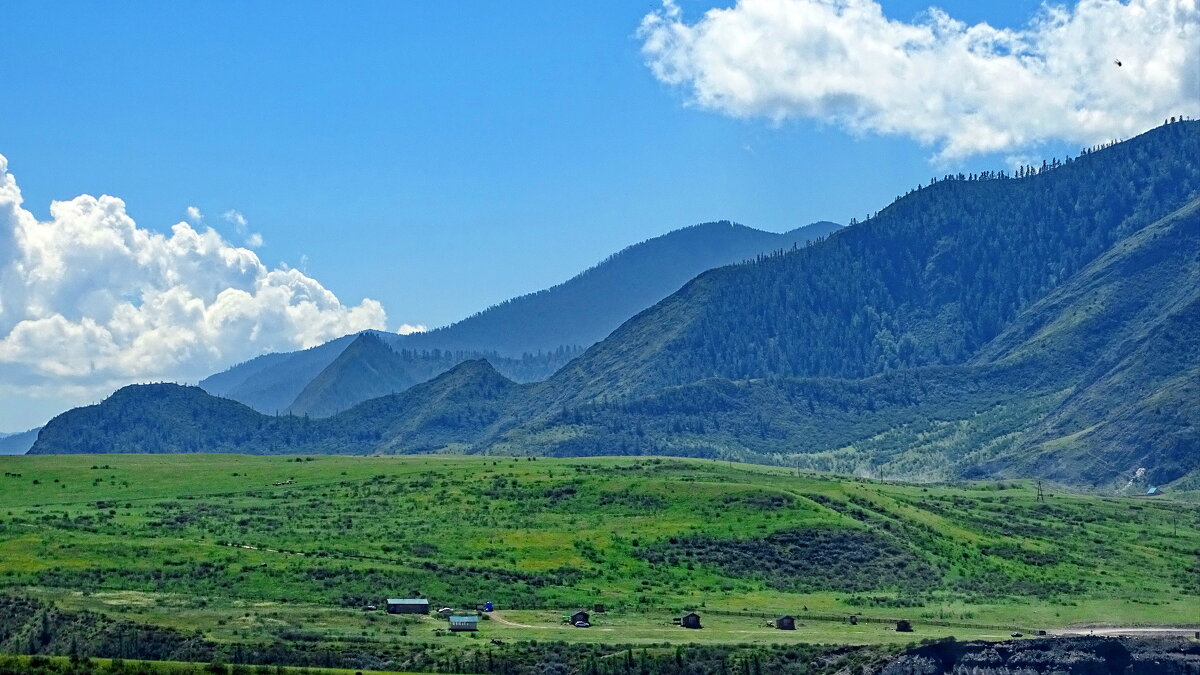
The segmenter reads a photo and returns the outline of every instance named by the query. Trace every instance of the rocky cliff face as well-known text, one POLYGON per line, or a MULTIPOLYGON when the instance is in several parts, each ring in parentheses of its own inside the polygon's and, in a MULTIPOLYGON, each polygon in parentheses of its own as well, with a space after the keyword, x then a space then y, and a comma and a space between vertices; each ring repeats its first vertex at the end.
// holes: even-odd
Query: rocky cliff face
POLYGON ((904 653, 879 671, 882 675, 1200 675, 1200 641, 1177 638, 1088 637, 1044 638, 997 643, 945 641, 919 647, 904 653))

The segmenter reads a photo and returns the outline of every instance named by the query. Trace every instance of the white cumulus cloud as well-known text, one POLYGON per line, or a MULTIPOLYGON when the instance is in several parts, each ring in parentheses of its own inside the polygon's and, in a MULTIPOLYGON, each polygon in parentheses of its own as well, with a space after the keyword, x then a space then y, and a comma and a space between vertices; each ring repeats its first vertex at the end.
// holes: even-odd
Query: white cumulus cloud
POLYGON ((194 224, 196 224, 203 220, 203 215, 200 209, 195 206, 188 206, 186 209, 187 219, 194 224))
POLYGON ((402 323, 397 331, 398 334, 403 335, 408 335, 416 333, 423 333, 428 331, 427 325, 421 324, 411 325, 413 324, 402 323))
POLYGON ((383 307, 371 298, 348 306, 316 280, 295 269, 267 268, 252 250, 231 245, 214 230, 179 222, 166 234, 139 227, 118 197, 84 195, 50 204, 50 220, 40 221, 22 206, 22 193, 0 154, 0 396, 43 396, 66 400, 101 395, 131 381, 192 380, 264 352, 306 348, 351 332, 387 327, 383 307))
POLYGON ((731 8, 710 10, 690 24, 672 0, 665 0, 662 8, 644 17, 638 32, 647 65, 660 81, 683 88, 693 104, 737 117, 762 117, 774 121, 814 119, 839 125, 853 132, 902 135, 936 147, 944 160, 988 152, 1013 151, 1051 140, 1087 144, 1132 135, 1180 114, 1195 115, 1200 109, 1200 12, 1196 0, 1081 0, 1072 7, 1046 4, 1021 30, 999 29, 984 23, 968 25, 935 8, 926 11, 921 20, 910 23, 889 19, 875 0, 738 0, 731 8))
POLYGON ((222 214, 223 219, 230 223, 235 225, 239 232, 243 231, 249 222, 242 213, 236 210, 230 209, 222 214))

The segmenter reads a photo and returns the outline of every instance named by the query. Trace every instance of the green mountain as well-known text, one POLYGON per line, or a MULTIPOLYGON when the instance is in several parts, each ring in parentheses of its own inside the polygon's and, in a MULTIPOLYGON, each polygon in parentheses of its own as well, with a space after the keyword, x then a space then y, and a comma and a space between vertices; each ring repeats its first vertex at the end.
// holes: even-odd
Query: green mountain
MULTIPOLYGON (((659 454, 730 458, 907 479, 1029 474, 1099 488, 1119 487, 1135 475, 1161 484, 1196 474, 1200 457, 1196 387, 1200 355, 1194 330, 1200 293, 1196 268, 1200 175, 1200 122, 1163 126, 1131 140, 1016 175, 951 176, 913 191, 864 223, 853 225, 814 245, 707 272, 631 319, 544 382, 519 386, 480 364, 434 380, 430 392, 384 397, 319 422, 287 417, 258 426, 271 431, 256 441, 218 447, 247 451, 408 452, 441 449, 547 455, 659 454)), ((48 431, 63 429, 63 439, 90 439, 91 428, 48 424, 32 453, 70 449, 48 443, 48 431)), ((130 439, 114 448, 150 447, 130 439)))
POLYGON ((1182 474, 1196 467, 1196 440, 1200 435, 1200 331, 1200 259, 1200 199, 1124 240, 1068 282, 1034 306, 976 356, 976 360, 1000 362, 1034 361, 1056 369, 1072 386, 1063 402, 1032 430, 1026 448, 1028 455, 1018 464, 1009 459, 1008 471, 1052 476, 1086 474, 1101 476, 1140 466, 1151 472, 1151 479, 1182 474))
POLYGON ((259 454, 316 453, 418 452, 439 449, 478 436, 510 409, 523 388, 498 373, 487 361, 465 361, 442 375, 400 393, 374 398, 333 417, 318 419, 293 415, 265 416, 238 402, 213 396, 199 388, 174 384, 130 385, 119 390, 99 404, 73 409, 54 418, 44 427, 30 454, 133 452, 150 453, 235 452, 259 454))
MULTIPOLYGON (((988 344, 969 363, 897 369, 866 378, 763 378, 747 380, 712 379, 655 389, 650 393, 597 398, 583 404, 562 405, 555 414, 538 416, 488 438, 489 448, 555 455, 593 455, 613 447, 618 454, 673 454, 744 459, 842 472, 910 478, 933 478, 1038 475, 1076 484, 1106 487, 1119 478, 1125 483, 1138 468, 1146 469, 1145 480, 1163 484, 1197 471, 1200 401, 1196 388, 1200 348, 1196 335, 1199 280, 1194 252, 1200 249, 1200 199, 1119 243, 1052 294, 1020 314, 1009 329, 988 344)), ((546 392, 534 390, 525 409, 533 410, 546 392)), ((554 393, 553 381, 540 387, 554 393)))
POLYGON ((720 377, 737 380, 779 376, 861 378, 912 367, 965 363, 1024 311, 1125 237, 1182 206, 1200 191, 1200 122, 1164 125, 1142 136, 1025 177, 1014 178, 999 174, 979 178, 957 175, 917 189, 865 222, 844 229, 820 244, 751 264, 723 267, 700 275, 666 300, 633 318, 552 378, 553 402, 576 402, 720 377))
MULTIPOLYGON (((424 381, 462 361, 487 357, 507 377, 523 382, 545 379, 585 348, 601 340, 628 318, 666 297, 696 275, 708 269, 798 247, 827 236, 841 228, 835 223, 819 222, 781 234, 766 232, 725 221, 690 226, 628 247, 558 286, 505 301, 445 328, 408 336, 372 332, 405 358, 416 381, 424 381)), ((231 398, 264 413, 307 409, 307 404, 297 398, 353 341, 356 336, 348 336, 299 352, 266 354, 200 381, 200 386, 211 394, 231 398)), ((346 405, 324 408, 330 412, 345 409, 346 405)), ((366 399, 342 398, 349 405, 366 399)))

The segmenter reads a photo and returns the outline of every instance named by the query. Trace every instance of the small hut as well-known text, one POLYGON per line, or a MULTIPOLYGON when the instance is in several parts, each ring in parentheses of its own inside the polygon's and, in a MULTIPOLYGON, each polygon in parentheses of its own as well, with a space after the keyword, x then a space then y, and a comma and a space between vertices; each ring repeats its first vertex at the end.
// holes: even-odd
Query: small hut
POLYGON ((601 603, 596 603, 594 606, 594 613, 605 613, 606 609, 605 604, 601 603))
POLYGON ((680 618, 680 625, 685 628, 692 629, 698 629, 702 628, 699 614, 695 612, 685 612, 680 618))
POLYGON ((478 617, 474 616, 451 616, 449 619, 449 627, 452 632, 474 631, 478 631, 478 617))
POLYGON ((911 623, 907 620, 899 620, 896 624, 896 632, 912 632, 913 630, 911 623))
POLYGON ((572 626, 581 627, 590 627, 590 618, 589 613, 581 609, 569 616, 569 622, 572 626))
POLYGON ((781 630, 794 630, 796 629, 794 616, 785 615, 776 618, 775 623, 775 628, 781 630))
POLYGON ((428 614, 430 606, 428 599, 388 599, 386 610, 389 614, 428 614))
POLYGON ((850 615, 848 621, 849 625, 857 625, 858 623, 858 619, 856 615, 850 615))

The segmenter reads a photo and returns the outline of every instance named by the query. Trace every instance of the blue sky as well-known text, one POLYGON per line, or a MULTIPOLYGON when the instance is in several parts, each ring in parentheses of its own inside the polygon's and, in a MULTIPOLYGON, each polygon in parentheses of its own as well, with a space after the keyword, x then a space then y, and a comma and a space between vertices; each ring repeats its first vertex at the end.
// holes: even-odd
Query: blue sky
MULTIPOLYGON (((896 194, 931 175, 931 149, 905 139, 861 138, 814 122, 788 123, 732 119, 683 105, 684 97, 650 75, 638 50, 637 23, 657 2, 556 2, 355 3, 352 9, 324 3, 156 3, 22 3, 8 6, 3 56, 9 90, 18 93, 2 114, 0 145, 25 193, 27 207, 44 218, 49 201, 84 193, 120 195, 141 226, 162 229, 184 218, 184 207, 196 204, 218 230, 232 229, 213 215, 237 208, 263 236, 262 260, 300 266, 345 298, 374 297, 382 302, 391 321, 442 325, 500 300, 561 281, 621 247, 699 221, 726 219, 776 231, 823 219, 842 221, 885 206, 896 194)), ((968 20, 1020 23, 1032 2, 942 3, 968 20)), ((887 2, 888 14, 909 19, 928 5, 918 2, 887 2)), ((686 3, 685 12, 698 15, 707 4, 686 3)), ((993 158, 976 158, 969 165, 995 166, 993 158)))
POLYGON ((1200 99, 1197 34, 1163 22, 1200 26, 1195 5, 1182 0, 1099 0, 1031 27, 1039 2, 942 1, 940 14, 913 0, 747 0, 711 1, 471 2, 8 3, 0 9, 0 60, 7 99, 0 114, 0 246, 0 431, 32 427, 65 407, 94 401, 121 384, 152 379, 194 380, 259 352, 300 348, 361 327, 440 326, 513 296, 559 283, 624 246, 688 225, 720 218, 778 232, 815 221, 860 218, 933 175, 991 169, 1076 151, 1085 144, 1138 132, 1200 99), (72 200, 52 217, 51 200, 72 200))

